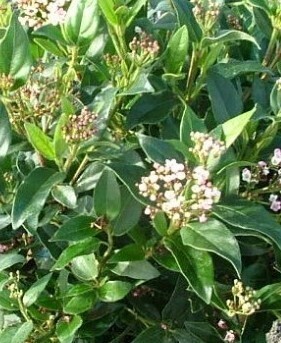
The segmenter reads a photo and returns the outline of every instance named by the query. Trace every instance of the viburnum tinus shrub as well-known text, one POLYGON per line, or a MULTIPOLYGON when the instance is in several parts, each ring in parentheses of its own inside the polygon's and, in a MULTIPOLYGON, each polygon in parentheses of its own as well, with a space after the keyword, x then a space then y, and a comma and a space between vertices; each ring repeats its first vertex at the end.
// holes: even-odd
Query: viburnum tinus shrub
POLYGON ((280 71, 281 8, 279 1, 143 0, 128 1, 116 0, 0 0, 0 341, 4 343, 38 342, 159 343, 275 342, 279 336, 281 277, 281 198, 280 71))

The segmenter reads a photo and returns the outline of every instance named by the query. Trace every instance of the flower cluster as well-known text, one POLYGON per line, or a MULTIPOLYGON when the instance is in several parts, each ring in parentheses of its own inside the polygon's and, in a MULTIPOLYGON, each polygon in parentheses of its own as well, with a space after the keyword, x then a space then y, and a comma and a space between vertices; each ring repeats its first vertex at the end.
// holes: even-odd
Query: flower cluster
POLYGON ((92 112, 85 106, 81 111, 80 115, 71 115, 68 122, 63 129, 63 133, 66 141, 72 144, 77 144, 83 141, 90 139, 96 132, 96 124, 97 114, 92 112))
POLYGON ((13 77, 11 75, 7 75, 3 73, 1 73, 0 76, 0 90, 5 91, 9 91, 12 87, 14 83, 13 77))
POLYGON ((270 330, 266 335, 266 342, 269 343, 277 343, 281 342, 281 324, 280 320, 275 320, 272 325, 272 326, 270 330))
POLYGON ((259 193, 259 187, 261 190, 261 194, 264 200, 269 201, 269 205, 271 210, 278 213, 281 209, 281 199, 280 195, 281 189, 281 149, 275 148, 273 153, 268 162, 263 161, 259 161, 257 164, 250 168, 243 168, 241 178, 246 183, 247 193, 248 196, 254 193, 258 195, 259 193), (269 195, 265 199, 267 192, 269 195))
POLYGON ((139 35, 139 37, 135 36, 131 42, 129 44, 129 48, 131 49, 132 53, 132 57, 136 63, 141 65, 145 63, 151 59, 153 59, 158 55, 160 48, 158 43, 156 39, 155 41, 151 36, 144 32, 140 30, 139 35))
POLYGON ((220 191, 215 187, 209 179, 210 175, 208 170, 201 166, 194 168, 188 168, 187 164, 179 163, 174 159, 166 160, 164 166, 157 163, 153 164, 154 169, 148 176, 142 177, 141 182, 137 184, 140 194, 150 200, 152 205, 146 206, 145 213, 153 218, 158 211, 164 211, 176 226, 184 225, 193 219, 203 222, 207 221, 207 217, 211 210, 213 205, 220 197, 220 191))
POLYGON ((63 22, 65 18, 66 12, 65 8, 69 0, 13 0, 14 5, 19 9, 20 13, 19 19, 22 24, 35 29, 48 24, 57 25, 63 22))
POLYGON ((252 288, 248 287, 244 287, 243 283, 235 278, 234 285, 232 289, 233 300, 228 299, 226 303, 228 307, 228 316, 232 317, 237 314, 247 316, 252 315, 256 311, 260 309, 261 300, 255 298, 255 292, 252 288))
POLYGON ((199 162, 203 164, 207 163, 209 156, 216 157, 218 157, 226 150, 224 142, 221 141, 211 136, 211 135, 199 132, 191 132, 190 135, 191 140, 193 141, 194 145, 193 147, 189 149, 195 156, 199 161, 199 162))

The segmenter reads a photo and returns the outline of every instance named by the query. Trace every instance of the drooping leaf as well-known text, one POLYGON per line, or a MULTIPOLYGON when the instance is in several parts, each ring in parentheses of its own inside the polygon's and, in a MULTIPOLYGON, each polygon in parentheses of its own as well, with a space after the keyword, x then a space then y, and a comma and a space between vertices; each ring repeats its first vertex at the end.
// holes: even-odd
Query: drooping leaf
POLYGON ((189 246, 190 247, 185 246, 178 240, 170 238, 165 238, 164 243, 167 249, 171 252, 177 263, 177 264, 180 269, 182 274, 186 279, 196 294, 201 298, 207 303, 210 303, 212 294, 212 289, 214 282, 214 274, 212 260, 209 254, 205 251, 195 249, 189 246))
POLYGON ((183 244, 190 246, 196 249, 207 251, 214 253, 220 256, 232 264, 238 276, 240 275, 241 269, 241 256, 238 243, 232 233, 228 230, 224 224, 214 219, 209 219, 207 223, 203 225, 200 223, 195 222, 193 223, 189 223, 186 227, 181 229, 180 233, 182 238, 183 244))

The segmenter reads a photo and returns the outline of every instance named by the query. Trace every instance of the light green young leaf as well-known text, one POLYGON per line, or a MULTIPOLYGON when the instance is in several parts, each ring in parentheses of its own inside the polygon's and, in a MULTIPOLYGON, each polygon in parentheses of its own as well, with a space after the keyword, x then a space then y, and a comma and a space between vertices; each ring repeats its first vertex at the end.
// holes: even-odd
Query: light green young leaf
POLYGON ((130 283, 121 281, 109 281, 100 287, 98 291, 99 297, 102 301, 107 302, 115 302, 122 299, 129 293, 132 288, 132 286, 130 283))
POLYGON ((46 135, 41 129, 34 124, 30 123, 25 123, 24 126, 27 133, 27 137, 29 141, 36 150, 43 156, 47 159, 50 160, 54 160, 55 158, 55 152, 53 144, 51 138, 46 135))
MULTIPOLYGON (((32 321, 28 321, 28 322, 23 323, 17 330, 14 335, 10 343, 25 343, 26 341, 33 329, 33 325, 32 321)), ((2 340, 1 341, 2 343, 2 340)))

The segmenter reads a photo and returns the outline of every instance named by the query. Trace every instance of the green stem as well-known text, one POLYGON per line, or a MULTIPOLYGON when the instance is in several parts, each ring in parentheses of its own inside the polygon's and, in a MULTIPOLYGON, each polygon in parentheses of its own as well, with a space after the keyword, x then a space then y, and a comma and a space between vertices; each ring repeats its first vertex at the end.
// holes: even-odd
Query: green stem
POLYGON ((197 57, 197 46, 194 44, 193 43, 193 48, 190 65, 187 79, 186 90, 186 101, 189 102, 191 97, 192 89, 195 79, 197 71, 198 58, 197 57))
MULTIPOLYGON (((264 58, 262 63, 264 66, 268 66, 270 63, 270 61, 274 52, 275 47, 279 32, 277 29, 277 28, 274 27, 272 33, 268 47, 264 58)), ((267 75, 266 73, 265 75, 267 75)))
POLYGON ((69 169, 72 163, 76 157, 76 156, 78 149, 78 145, 75 145, 71 147, 71 150, 69 155, 65 162, 64 166, 63 167, 63 168, 66 173, 69 169))
POLYGON ((82 172, 88 161, 88 155, 85 155, 82 161, 76 171, 71 181, 70 180, 70 185, 73 185, 75 181, 76 181, 80 174, 82 172))

